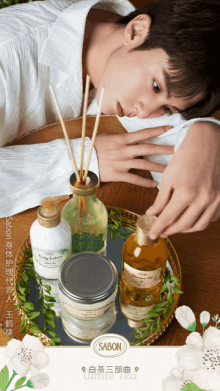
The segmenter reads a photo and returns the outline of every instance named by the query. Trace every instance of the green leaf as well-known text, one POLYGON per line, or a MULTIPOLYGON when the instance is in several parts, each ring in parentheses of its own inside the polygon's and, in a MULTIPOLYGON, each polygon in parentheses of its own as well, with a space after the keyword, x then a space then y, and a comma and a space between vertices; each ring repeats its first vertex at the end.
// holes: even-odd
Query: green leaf
POLYGON ((18 304, 16 305, 14 310, 16 311, 20 308, 20 304, 18 304))
POLYGON ((178 278, 174 275, 170 275, 170 279, 177 285, 179 284, 179 282, 178 278))
POLYGON ((35 318, 39 316, 40 314, 40 312, 33 312, 28 315, 28 316, 30 320, 35 318))
POLYGON ((30 325, 30 330, 31 328, 32 333, 37 334, 42 333, 42 331, 38 326, 34 325, 30 325))
POLYGON ((51 337, 56 338, 57 336, 57 335, 54 331, 50 330, 48 330, 48 333, 51 337))
POLYGON ((173 302, 173 296, 171 292, 169 292, 167 296, 167 299, 170 304, 174 303, 173 302))
POLYGON ((19 284, 18 292, 20 292, 23 296, 25 293, 26 288, 25 287, 21 287, 19 284))
POLYGON ((54 297, 46 295, 44 297, 45 301, 51 302, 55 302, 56 301, 54 297))
POLYGON ((196 322, 194 322, 194 323, 190 325, 187 329, 189 331, 195 331, 196 327, 196 322))
MULTIPOLYGON (((160 292, 160 294, 164 293, 168 288, 169 285, 167 284, 164 286, 163 286, 160 292)), ((174 288, 173 287, 173 289, 174 289, 174 288)))
POLYGON ((50 308, 52 308, 54 305, 54 303, 47 303, 46 306, 50 308))
POLYGON ((135 337, 137 338, 141 336, 140 334, 136 332, 132 332, 135 337))
POLYGON ((152 334, 154 331, 154 327, 155 327, 153 323, 152 323, 149 329, 149 333, 152 334))
POLYGON ((201 389, 196 385, 193 383, 189 383, 186 385, 182 388, 181 387, 181 391, 205 391, 207 390, 201 389))
POLYGON ((33 385, 29 379, 26 384, 26 386, 30 388, 34 388, 33 385))
POLYGON ((0 373, 0 390, 4 390, 9 380, 9 371, 7 366, 4 366, 0 373))
POLYGON ((51 286, 47 285, 49 284, 44 284, 46 285, 42 285, 50 292, 51 292, 51 286))
POLYGON ((182 290, 176 287, 172 287, 172 288, 174 292, 182 294, 184 292, 182 290))
POLYGON ((161 320, 159 317, 157 320, 157 328, 160 332, 161 326, 161 320))
POLYGON ((45 319, 45 323, 46 323, 54 329, 55 329, 55 325, 54 321, 45 319))
POLYGON ((30 302, 26 302, 22 307, 25 311, 28 310, 26 311, 30 310, 28 311, 33 310, 34 310, 34 304, 30 302))
POLYGON ((21 387, 25 381, 26 380, 26 376, 23 376, 25 377, 21 377, 20 380, 19 378, 15 384, 15 387, 16 389, 21 387))
POLYGON ((147 317, 140 320, 140 321, 145 323, 149 323, 154 321, 155 320, 147 317))

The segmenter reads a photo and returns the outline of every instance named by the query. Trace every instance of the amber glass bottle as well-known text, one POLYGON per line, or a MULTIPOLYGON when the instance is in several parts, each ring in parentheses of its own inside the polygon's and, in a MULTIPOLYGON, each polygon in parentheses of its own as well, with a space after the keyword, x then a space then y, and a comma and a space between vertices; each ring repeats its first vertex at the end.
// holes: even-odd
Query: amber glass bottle
POLYGON ((122 311, 128 319, 128 323, 132 326, 139 326, 138 321, 145 317, 148 311, 153 308, 154 304, 159 301, 163 278, 165 272, 167 259, 168 259, 168 249, 164 239, 160 238, 153 241, 148 236, 151 225, 156 218, 143 215, 138 218, 136 232, 130 235, 124 243, 122 254, 122 269, 120 286, 122 303, 122 311))

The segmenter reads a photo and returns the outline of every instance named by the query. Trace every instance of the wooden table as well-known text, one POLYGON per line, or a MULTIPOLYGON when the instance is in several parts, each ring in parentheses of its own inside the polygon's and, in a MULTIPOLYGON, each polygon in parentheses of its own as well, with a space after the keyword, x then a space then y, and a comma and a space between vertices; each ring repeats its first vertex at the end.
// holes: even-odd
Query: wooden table
MULTIPOLYGON (((220 268, 219 264, 220 256, 220 220, 210 224, 206 231, 194 233, 173 235, 171 239, 179 257, 181 264, 183 279, 182 289, 184 293, 181 297, 181 303, 190 306, 196 314, 197 322, 199 326, 199 314, 204 310, 209 311, 213 317, 218 312, 220 316, 220 297, 219 293, 220 281, 220 268)), ((117 206, 134 212, 142 215, 153 202, 157 194, 157 189, 151 189, 125 183, 101 183, 96 196, 106 205, 117 206)), ((21 340, 20 327, 20 318, 16 312, 11 312, 14 308, 13 302, 9 301, 9 295, 6 291, 6 245, 8 240, 6 240, 6 219, 1 219, 0 222, 0 298, 0 324, 8 328, 10 318, 13 325, 13 336, 21 340)), ((11 241, 13 245, 12 249, 14 258, 23 241, 29 234, 29 230, 32 223, 36 218, 37 207, 15 215, 11 221, 11 241)), ((31 133, 13 144, 31 144, 51 141, 59 138, 63 138, 63 134, 59 124, 55 124, 31 133)), ((188 334, 174 319, 167 331, 156 343, 156 345, 183 345, 188 334)), ((124 133, 124 129, 115 116, 103 116, 100 121, 99 134, 104 133, 124 133)), ((67 130, 71 138, 75 138, 80 137, 81 131, 81 118, 77 119, 66 121, 67 130)), ((87 135, 91 137, 94 123, 94 117, 88 117, 87 124, 87 135)), ((0 329, 0 345, 5 345, 10 338, 0 329)), ((150 178, 150 173, 134 170, 131 171, 143 176, 150 178)), ((60 206, 62 207, 65 203, 64 201, 60 206)), ((198 330, 201 331, 200 325, 198 330)))

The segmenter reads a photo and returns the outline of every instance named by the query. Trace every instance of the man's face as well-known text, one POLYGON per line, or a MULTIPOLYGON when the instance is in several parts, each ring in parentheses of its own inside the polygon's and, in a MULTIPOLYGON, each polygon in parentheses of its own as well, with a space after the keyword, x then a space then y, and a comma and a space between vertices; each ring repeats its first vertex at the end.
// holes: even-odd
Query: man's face
POLYGON ((109 57, 104 69, 102 77, 97 88, 97 98, 98 102, 102 86, 105 90, 102 112, 107 115, 114 115, 131 117, 136 116, 142 119, 147 118, 161 116, 169 112, 173 113, 184 110, 201 100, 199 96, 195 98, 186 99, 173 97, 167 90, 165 80, 164 73, 168 72, 168 57, 166 53, 163 49, 155 49, 140 51, 129 51, 127 47, 123 46, 113 52, 109 57))

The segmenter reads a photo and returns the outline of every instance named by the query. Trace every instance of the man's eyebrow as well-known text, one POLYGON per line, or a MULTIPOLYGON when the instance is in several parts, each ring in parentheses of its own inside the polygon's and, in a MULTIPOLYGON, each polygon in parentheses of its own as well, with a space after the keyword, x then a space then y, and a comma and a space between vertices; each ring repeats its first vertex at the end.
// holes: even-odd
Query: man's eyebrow
MULTIPOLYGON (((170 77, 167 71, 162 67, 162 72, 164 81, 165 89, 167 96, 168 100, 171 96, 170 84, 170 77)), ((174 106, 172 106, 173 109, 179 113, 183 113, 185 110, 180 109, 174 106)))

